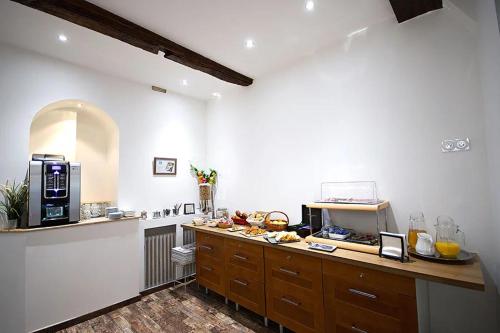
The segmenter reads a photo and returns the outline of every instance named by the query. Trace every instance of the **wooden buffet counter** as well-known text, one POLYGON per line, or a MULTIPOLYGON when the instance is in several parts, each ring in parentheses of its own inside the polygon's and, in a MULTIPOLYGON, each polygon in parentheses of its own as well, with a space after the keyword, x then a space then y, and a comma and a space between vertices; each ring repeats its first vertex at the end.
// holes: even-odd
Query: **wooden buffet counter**
POLYGON ((200 284, 259 314, 298 332, 418 332, 418 322, 415 285, 416 278, 484 291, 484 283, 479 259, 468 265, 445 265, 412 258, 407 264, 369 254, 340 249, 332 253, 320 252, 308 249, 305 241, 274 246, 261 237, 248 238, 240 234, 221 229, 186 224, 182 227, 196 231, 196 255, 197 279, 200 284))

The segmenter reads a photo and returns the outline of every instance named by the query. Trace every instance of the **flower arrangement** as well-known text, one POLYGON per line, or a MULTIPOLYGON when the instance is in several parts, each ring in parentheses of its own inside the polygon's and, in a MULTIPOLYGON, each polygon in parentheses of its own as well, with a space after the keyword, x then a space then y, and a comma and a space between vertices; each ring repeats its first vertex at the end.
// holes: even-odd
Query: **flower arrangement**
POLYGON ((3 197, 3 201, 0 202, 0 212, 5 214, 9 220, 19 220, 23 214, 28 196, 28 188, 27 184, 21 183, 16 185, 15 181, 11 186, 7 181, 6 184, 0 184, 0 192, 3 197))
POLYGON ((217 181, 217 171, 213 169, 209 169, 208 173, 203 170, 199 169, 192 165, 190 165, 191 171, 193 175, 197 178, 198 184, 204 184, 209 183, 207 184, 215 185, 217 181))

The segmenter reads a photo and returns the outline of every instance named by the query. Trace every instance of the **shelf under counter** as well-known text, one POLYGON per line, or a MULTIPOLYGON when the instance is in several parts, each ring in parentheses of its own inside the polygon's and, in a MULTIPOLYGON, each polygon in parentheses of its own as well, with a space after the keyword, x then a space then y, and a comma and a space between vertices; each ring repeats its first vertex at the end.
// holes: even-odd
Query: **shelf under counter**
POLYGON ((479 257, 469 264, 461 265, 448 265, 429 262, 411 257, 410 262, 404 263, 380 257, 376 255, 341 249, 339 248, 331 253, 321 252, 308 249, 308 245, 304 240, 294 243, 275 245, 269 243, 261 237, 248 238, 240 234, 227 231, 222 229, 203 226, 195 226, 192 224, 185 224, 181 227, 197 231, 217 235, 246 242, 267 246, 320 258, 353 265, 372 269, 398 275, 419 279, 447 284, 481 291, 485 289, 485 284, 481 268, 481 262, 479 257))

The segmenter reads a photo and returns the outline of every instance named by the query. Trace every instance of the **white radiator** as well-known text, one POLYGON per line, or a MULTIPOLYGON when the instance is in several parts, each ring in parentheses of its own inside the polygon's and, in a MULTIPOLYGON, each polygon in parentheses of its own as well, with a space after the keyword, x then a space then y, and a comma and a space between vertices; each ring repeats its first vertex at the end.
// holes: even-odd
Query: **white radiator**
POLYGON ((175 267, 171 260, 171 249, 176 246, 176 228, 175 224, 170 226, 167 226, 149 229, 145 230, 144 250, 145 256, 145 289, 151 288, 174 281, 175 279, 175 267))

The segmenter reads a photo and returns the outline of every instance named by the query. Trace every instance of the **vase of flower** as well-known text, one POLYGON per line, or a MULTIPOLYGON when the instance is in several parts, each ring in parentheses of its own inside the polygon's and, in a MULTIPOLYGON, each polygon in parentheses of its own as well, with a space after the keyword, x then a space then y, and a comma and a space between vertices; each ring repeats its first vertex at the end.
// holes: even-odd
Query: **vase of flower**
POLYGON ((8 182, 4 185, 0 185, 0 193, 3 197, 3 199, 0 203, 0 213, 3 213, 6 217, 6 222, 4 227, 7 229, 15 229, 19 223, 24 212, 27 200, 28 194, 28 188, 27 184, 23 183, 17 184, 15 182, 10 186, 8 182))

